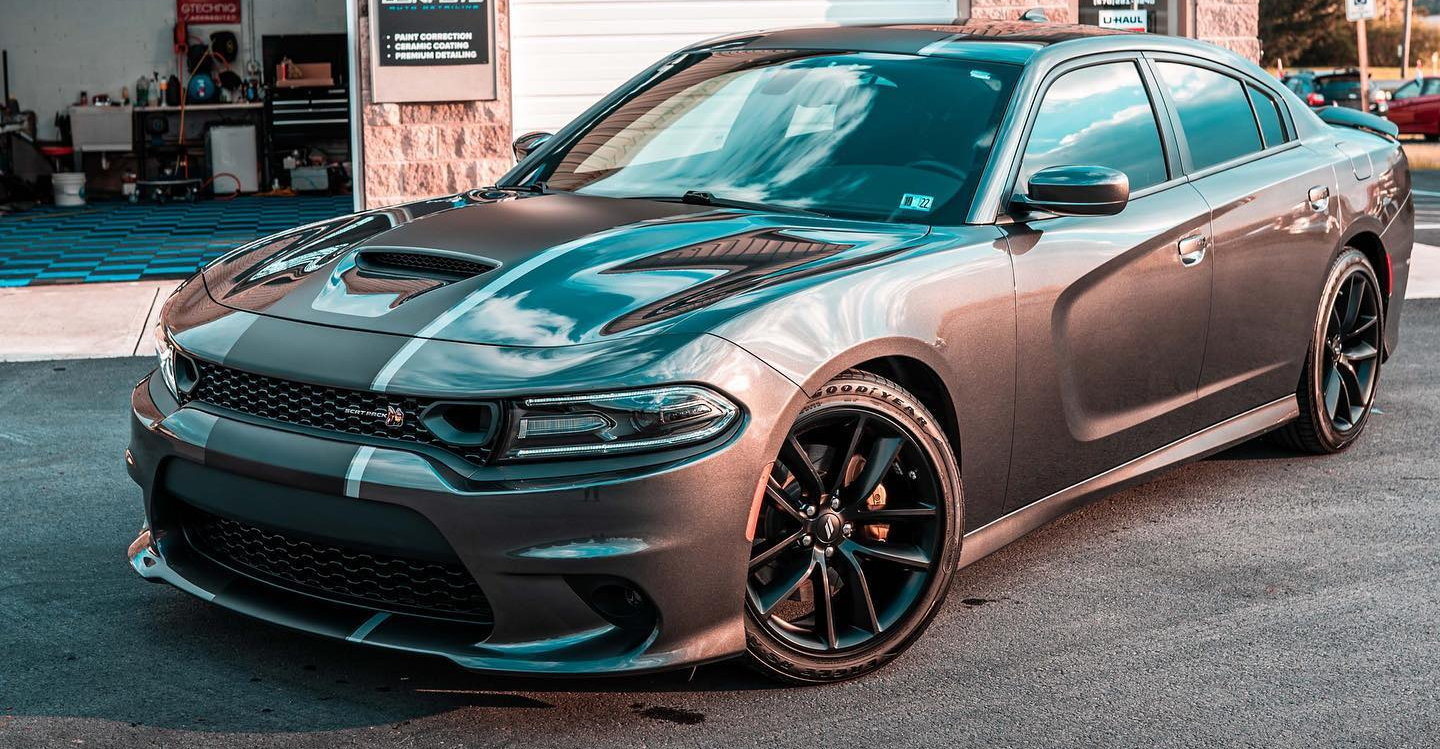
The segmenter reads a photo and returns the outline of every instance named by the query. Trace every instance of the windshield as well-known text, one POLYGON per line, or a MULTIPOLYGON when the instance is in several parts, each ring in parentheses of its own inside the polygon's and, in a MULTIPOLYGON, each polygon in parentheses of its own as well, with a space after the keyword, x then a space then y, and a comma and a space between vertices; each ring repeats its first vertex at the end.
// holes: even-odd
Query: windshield
POLYGON ((1020 68, 1008 65, 891 54, 778 51, 718 51, 682 56, 551 155, 536 174, 549 188, 593 195, 677 200, 692 192, 692 202, 739 202, 810 211, 837 217, 915 223, 960 223, 964 220, 1020 68))

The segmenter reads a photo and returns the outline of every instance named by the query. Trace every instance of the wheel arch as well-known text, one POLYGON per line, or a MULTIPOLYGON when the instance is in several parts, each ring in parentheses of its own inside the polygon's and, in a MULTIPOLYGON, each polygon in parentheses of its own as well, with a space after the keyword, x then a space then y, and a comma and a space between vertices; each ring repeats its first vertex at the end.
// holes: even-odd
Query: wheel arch
POLYGON ((1353 248, 1363 253, 1370 262, 1377 276, 1383 293, 1383 301, 1388 309, 1391 293, 1393 289, 1393 269, 1390 256, 1378 231, 1371 227, 1362 226, 1352 228, 1345 238, 1336 254, 1336 258, 1345 248, 1353 248))
POLYGON ((961 438, 956 409, 950 389, 937 371, 924 361, 909 355, 895 354, 875 357, 852 365, 848 369, 854 369, 881 376, 893 381, 911 393, 933 414, 955 457, 957 463, 962 462, 961 438))
MULTIPOLYGON (((1395 275, 1392 255, 1384 243, 1379 222, 1373 220, 1367 221, 1357 221, 1345 234, 1332 256, 1331 264, 1347 249, 1354 249, 1364 254, 1374 270, 1381 289, 1381 303, 1386 322, 1386 330, 1390 330, 1390 320, 1395 284, 1395 275)), ((1392 336, 1388 333, 1382 337, 1382 357, 1387 360, 1392 353, 1393 343, 1392 336)))

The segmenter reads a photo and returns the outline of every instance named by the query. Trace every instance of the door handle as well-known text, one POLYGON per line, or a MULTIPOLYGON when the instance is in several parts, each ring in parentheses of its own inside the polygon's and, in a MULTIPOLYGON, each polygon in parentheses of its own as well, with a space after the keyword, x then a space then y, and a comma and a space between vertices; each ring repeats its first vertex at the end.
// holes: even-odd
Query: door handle
POLYGON ((1330 196, 1330 188, 1327 186, 1315 186, 1309 189, 1307 196, 1310 206, 1313 210, 1318 212, 1326 210, 1330 196))
POLYGON ((1209 246, 1209 239, 1205 235, 1197 234, 1183 238, 1179 241, 1177 247, 1179 256, 1183 266, 1189 267, 1200 263, 1204 258, 1209 246))

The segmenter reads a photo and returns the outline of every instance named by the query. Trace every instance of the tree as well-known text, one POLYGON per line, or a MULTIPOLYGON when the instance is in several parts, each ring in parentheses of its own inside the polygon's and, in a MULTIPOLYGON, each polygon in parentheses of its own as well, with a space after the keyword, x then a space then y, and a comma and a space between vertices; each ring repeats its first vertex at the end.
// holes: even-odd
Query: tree
MULTIPOLYGON (((1281 61, 1288 67, 1313 66, 1352 66, 1358 64, 1355 25, 1345 19, 1343 0, 1260 0, 1260 17, 1259 32, 1263 50, 1263 61, 1267 66, 1281 61)), ((1401 2, 1381 3, 1377 19, 1367 25, 1370 65, 1399 66, 1397 48, 1402 31, 1401 2)), ((1422 23, 1412 25, 1411 57, 1428 59, 1431 52, 1440 51, 1440 30, 1422 23)), ((1416 2, 1416 17, 1423 16, 1422 3, 1416 2)))
POLYGON ((1259 35, 1263 50, 1263 60, 1267 63, 1282 62, 1288 66, 1311 64, 1311 50, 1319 45, 1322 54, 1339 40, 1336 32, 1346 25, 1342 3, 1335 0, 1259 0, 1259 35))

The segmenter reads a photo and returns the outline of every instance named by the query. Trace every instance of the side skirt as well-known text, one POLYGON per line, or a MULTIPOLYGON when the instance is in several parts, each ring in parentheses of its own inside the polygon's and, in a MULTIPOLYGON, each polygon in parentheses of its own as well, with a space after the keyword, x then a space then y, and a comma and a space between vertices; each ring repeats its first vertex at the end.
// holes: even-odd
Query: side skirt
POLYGON ((1006 515, 964 535, 959 566, 964 567, 979 560, 1051 521, 1120 489, 1139 483, 1157 472, 1184 462, 1203 458, 1283 425, 1299 415, 1297 398, 1291 395, 1216 424, 1086 480, 1054 493, 1006 515))

